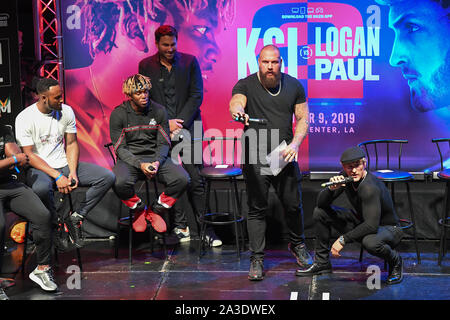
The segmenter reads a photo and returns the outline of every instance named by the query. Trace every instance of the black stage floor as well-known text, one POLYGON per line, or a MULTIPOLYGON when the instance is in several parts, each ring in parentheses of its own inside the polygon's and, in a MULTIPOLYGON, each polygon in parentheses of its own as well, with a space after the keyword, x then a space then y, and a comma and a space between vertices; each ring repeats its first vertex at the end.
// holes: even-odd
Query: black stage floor
MULTIPOLYGON (((76 278, 79 274, 67 272, 69 266, 76 266, 75 251, 59 254, 55 274, 59 289, 58 293, 46 293, 28 279, 28 274, 35 266, 34 255, 30 254, 25 274, 3 274, 2 277, 15 277, 15 285, 5 290, 11 300, 213 300, 249 300, 253 301, 270 300, 438 300, 450 300, 450 259, 448 254, 441 266, 437 266, 437 242, 429 241, 420 243, 422 263, 418 265, 411 241, 403 241, 400 249, 404 262, 404 281, 400 284, 389 286, 384 284, 387 274, 383 267, 383 261, 365 253, 363 261, 359 262, 359 244, 348 244, 342 253, 342 258, 332 258, 333 274, 302 278, 294 276, 296 267, 293 258, 287 249, 287 243, 268 244, 265 265, 266 275, 264 281, 252 282, 246 279, 249 268, 249 250, 244 251, 239 259, 236 254, 234 245, 208 249, 203 257, 198 259, 198 239, 181 244, 169 240, 167 258, 159 245, 152 254, 147 244, 143 243, 135 249, 131 268, 128 262, 128 249, 125 242, 120 249, 119 259, 114 258, 112 242, 107 240, 90 241, 81 251, 83 267, 81 278, 76 278), (381 269, 381 283, 377 282, 376 269, 381 269), (367 273, 368 269, 376 271, 367 273)), ((20 264, 21 244, 10 255, 10 267, 20 264)), ((312 240, 308 239, 308 247, 312 250, 312 240)))

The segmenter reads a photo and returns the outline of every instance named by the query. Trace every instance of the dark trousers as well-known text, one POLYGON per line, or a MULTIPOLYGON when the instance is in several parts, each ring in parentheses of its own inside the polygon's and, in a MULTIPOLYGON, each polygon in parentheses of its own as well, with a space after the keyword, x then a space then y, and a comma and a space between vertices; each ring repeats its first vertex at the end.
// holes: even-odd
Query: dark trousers
MULTIPOLYGON (((331 206, 327 210, 316 207, 313 213, 313 217, 315 225, 316 236, 315 249, 315 261, 319 264, 325 264, 329 263, 330 240, 332 227, 336 229, 341 235, 353 229, 360 223, 353 210, 331 206)), ((396 226, 379 226, 377 233, 367 235, 357 241, 361 243, 364 249, 369 253, 385 260, 391 262, 398 258, 398 252, 394 250, 401 240, 403 236, 402 230, 396 226)))
POLYGON ((200 174, 201 165, 189 164, 183 164, 183 167, 190 177, 190 182, 187 188, 187 192, 181 197, 180 201, 176 202, 172 209, 174 213, 174 226, 184 230, 188 225, 187 221, 186 212, 186 205, 191 205, 197 223, 199 222, 198 218, 204 214, 205 208, 205 183, 203 178, 200 174))
MULTIPOLYGON (((113 184, 115 180, 114 174, 109 170, 100 166, 91 163, 79 162, 77 170, 77 174, 79 181, 79 186, 81 187, 85 186, 89 187, 85 194, 83 199, 75 210, 79 215, 86 216, 90 211, 103 197, 113 184)), ((27 173, 27 183, 39 197, 51 213, 54 220, 56 219, 56 209, 54 201, 54 190, 56 185, 54 179, 43 172, 34 168, 30 168, 27 173)), ((56 170, 58 170, 66 176, 69 174, 69 168, 67 166, 56 170)))
MULTIPOLYGON (((195 152, 201 152, 196 156, 202 159, 202 144, 201 140, 195 140, 198 142, 196 143, 190 140, 190 144, 179 151, 179 154, 174 155, 172 154, 173 148, 171 150, 170 156, 176 157, 180 156, 183 167, 190 177, 190 182, 187 188, 187 192, 183 194, 179 201, 174 205, 172 209, 174 221, 174 226, 184 230, 188 226, 188 222, 186 214, 186 207, 190 206, 194 214, 197 223, 199 222, 198 218, 205 213, 205 179, 199 174, 203 164, 195 164, 195 152)), ((176 146, 182 141, 173 141, 172 147, 176 146)))
POLYGON ((249 211, 248 213, 247 226, 249 237, 249 246, 252 257, 260 258, 264 258, 266 224, 266 212, 268 208, 269 190, 271 184, 273 186, 278 197, 283 206, 289 233, 289 241, 294 246, 304 243, 304 234, 303 213, 301 189, 301 174, 297 162, 291 162, 277 176, 265 175, 261 175, 260 165, 243 165, 243 172, 246 184, 249 211))
POLYGON ((51 216, 49 211, 43 204, 37 195, 28 187, 22 183, 15 181, 0 185, 0 267, 2 262, 1 259, 3 255, 4 242, 5 238, 5 207, 9 207, 10 210, 18 215, 23 217, 31 223, 31 228, 34 242, 36 246, 36 257, 38 265, 49 265, 51 261, 52 230, 51 225, 51 216))
MULTIPOLYGON (((188 175, 182 167, 174 164, 170 158, 167 159, 158 169, 156 176, 157 181, 165 186, 164 193, 165 195, 178 200, 185 190, 190 180, 188 175)), ((126 200, 131 198, 136 194, 134 186, 137 180, 143 180, 147 178, 141 170, 128 164, 119 159, 113 169, 116 176, 116 180, 113 188, 118 197, 122 200, 126 200)))

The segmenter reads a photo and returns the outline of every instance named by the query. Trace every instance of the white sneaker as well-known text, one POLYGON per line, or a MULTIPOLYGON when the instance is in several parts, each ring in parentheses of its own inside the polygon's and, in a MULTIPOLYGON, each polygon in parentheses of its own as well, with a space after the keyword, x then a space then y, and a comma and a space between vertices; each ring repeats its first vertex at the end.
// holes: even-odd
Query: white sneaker
POLYGON ((189 227, 186 227, 186 231, 183 231, 182 229, 175 227, 174 230, 175 235, 179 238, 179 242, 182 243, 182 242, 186 242, 190 241, 190 234, 189 227))
POLYGON ((53 275, 52 269, 49 267, 43 270, 38 270, 38 266, 34 271, 29 274, 29 278, 40 286, 43 290, 48 291, 55 291, 59 288, 58 287, 54 280, 53 275))
POLYGON ((211 235, 206 235, 206 242, 209 243, 211 247, 217 247, 222 245, 222 241, 219 239, 214 235, 210 236, 211 235))
POLYGON ((0 300, 9 300, 8 296, 6 294, 3 289, 3 288, 0 287, 0 300))

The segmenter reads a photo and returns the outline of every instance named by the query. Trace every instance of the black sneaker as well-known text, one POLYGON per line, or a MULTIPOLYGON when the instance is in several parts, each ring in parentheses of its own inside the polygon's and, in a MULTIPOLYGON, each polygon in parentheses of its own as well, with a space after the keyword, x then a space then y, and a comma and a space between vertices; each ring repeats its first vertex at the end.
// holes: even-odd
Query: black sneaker
POLYGON ((390 285, 399 283, 402 281, 403 277, 403 262, 401 256, 399 254, 398 259, 392 263, 389 263, 389 274, 386 281, 386 284, 390 285))
POLYGON ((263 280, 265 274, 263 270, 263 259, 260 259, 252 257, 251 259, 251 263, 250 270, 248 275, 248 279, 251 281, 258 281, 263 280))
POLYGON ((298 265, 303 268, 308 268, 313 264, 313 260, 306 248, 306 244, 301 244, 294 247, 293 247, 291 243, 289 243, 288 246, 289 251, 293 254, 296 259, 298 265))
POLYGON ((67 252, 73 249, 74 245, 70 242, 68 234, 64 229, 64 225, 60 226, 58 226, 57 231, 56 229, 53 233, 53 243, 57 251, 62 253, 67 252))
POLYGON ((72 213, 66 220, 66 225, 68 229, 71 242, 78 248, 82 248, 84 246, 84 242, 82 234, 81 226, 83 218, 80 214, 72 213))
POLYGON ((310 276, 322 274, 327 273, 331 273, 332 271, 331 263, 323 264, 314 263, 312 266, 307 269, 302 269, 296 270, 295 275, 300 277, 305 276, 310 276))
POLYGON ((9 298, 4 291, 3 288, 0 287, 0 300, 9 300, 9 298))

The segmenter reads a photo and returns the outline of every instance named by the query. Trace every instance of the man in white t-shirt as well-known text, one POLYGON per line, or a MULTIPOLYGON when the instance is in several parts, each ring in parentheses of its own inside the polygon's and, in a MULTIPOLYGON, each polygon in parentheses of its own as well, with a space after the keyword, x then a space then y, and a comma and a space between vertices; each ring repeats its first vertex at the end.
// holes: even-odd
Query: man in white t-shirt
POLYGON ((81 222, 90 211, 103 197, 110 187, 114 184, 115 176, 111 171, 97 165, 83 162, 79 162, 79 149, 76 132, 76 121, 74 113, 70 106, 63 104, 62 91, 57 81, 53 79, 40 79, 36 86, 39 100, 19 113, 15 121, 16 137, 18 143, 29 158, 31 167, 27 173, 27 183, 40 198, 52 214, 53 219, 56 219, 56 210, 54 202, 54 185, 60 193, 68 194, 80 185, 89 187, 83 200, 70 216, 67 224, 71 241, 78 247, 84 246, 81 230, 81 222))

